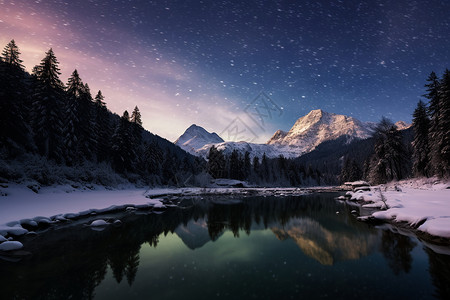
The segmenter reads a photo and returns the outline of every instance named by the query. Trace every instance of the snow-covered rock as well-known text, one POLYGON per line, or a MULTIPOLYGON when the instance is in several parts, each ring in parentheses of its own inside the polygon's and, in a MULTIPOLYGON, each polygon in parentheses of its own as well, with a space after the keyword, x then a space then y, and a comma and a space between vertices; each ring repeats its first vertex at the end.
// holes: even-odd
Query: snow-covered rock
POLYGON ((91 222, 90 226, 96 227, 103 226, 107 226, 109 223, 102 219, 97 219, 99 220, 95 220, 91 222))
POLYGON ((18 236, 26 234, 28 231, 20 226, 16 226, 0 225, 0 235, 4 235, 4 236, 9 234, 11 235, 18 236))
POLYGON ((0 244, 0 251, 9 251, 18 250, 22 248, 23 248, 23 244, 17 241, 6 241, 0 244))
POLYGON ((179 146, 184 150, 192 154, 196 155, 197 150, 208 144, 221 143, 225 141, 215 133, 211 133, 207 131, 203 128, 194 124, 193 123, 174 143, 179 146))

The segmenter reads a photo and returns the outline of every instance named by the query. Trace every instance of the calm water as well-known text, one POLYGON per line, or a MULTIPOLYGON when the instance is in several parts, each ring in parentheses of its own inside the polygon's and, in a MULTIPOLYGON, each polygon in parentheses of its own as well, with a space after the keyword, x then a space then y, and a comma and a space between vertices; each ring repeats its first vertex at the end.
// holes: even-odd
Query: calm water
POLYGON ((35 237, 28 237, 24 240, 25 248, 34 254, 18 262, 8 262, 0 259, 0 299, 267 299, 313 299, 317 298, 376 299, 450 299, 450 256, 435 253, 416 239, 358 222, 350 212, 353 208, 333 200, 334 194, 316 194, 299 197, 267 197, 192 199, 183 200, 181 208, 173 208, 161 214, 141 214, 130 212, 109 217, 122 219, 123 225, 119 227, 111 226, 100 232, 81 225, 44 231, 35 237))

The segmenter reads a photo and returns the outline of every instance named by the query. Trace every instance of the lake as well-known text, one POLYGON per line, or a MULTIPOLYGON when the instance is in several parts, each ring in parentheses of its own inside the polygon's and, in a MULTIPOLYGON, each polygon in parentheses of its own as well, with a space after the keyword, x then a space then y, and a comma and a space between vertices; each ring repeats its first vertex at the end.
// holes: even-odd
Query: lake
POLYGON ((121 219, 122 226, 110 226, 98 231, 77 222, 70 226, 54 227, 40 231, 37 236, 27 236, 21 239, 30 255, 19 261, 11 262, 9 258, 0 259, 0 291, 2 299, 292 299, 339 298, 354 299, 450 299, 450 256, 436 253, 414 237, 398 234, 387 226, 379 228, 357 221, 353 211, 358 208, 333 200, 337 193, 321 193, 301 196, 276 197, 228 196, 182 198, 178 207, 172 207, 162 213, 147 213, 135 211, 100 217, 109 220, 121 219))

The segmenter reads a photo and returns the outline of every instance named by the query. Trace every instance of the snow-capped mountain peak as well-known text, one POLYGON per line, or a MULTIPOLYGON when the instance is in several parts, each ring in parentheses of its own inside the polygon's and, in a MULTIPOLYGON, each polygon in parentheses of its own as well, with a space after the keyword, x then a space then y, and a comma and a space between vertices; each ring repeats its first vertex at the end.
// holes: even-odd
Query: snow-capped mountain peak
POLYGON ((186 151, 192 154, 196 154, 196 150, 201 148, 205 145, 208 144, 221 143, 225 141, 218 136, 215 132, 211 133, 199 126, 193 123, 174 143, 179 146, 186 151))
POLYGON ((398 130, 404 130, 409 128, 413 125, 411 124, 409 124, 403 121, 398 121, 394 124, 398 130))
POLYGON ((234 150, 238 151, 242 154, 248 151, 252 157, 256 156, 261 157, 265 153, 267 157, 276 157, 280 155, 287 157, 297 157, 313 150, 320 144, 325 141, 334 140, 344 136, 350 141, 356 138, 363 139, 370 137, 373 130, 371 124, 362 122, 352 117, 330 113, 317 109, 298 119, 289 131, 277 130, 266 144, 257 144, 242 142, 224 142, 219 136, 214 133, 209 133, 201 127, 194 125, 188 128, 184 134, 175 143, 185 150, 195 155, 206 157, 211 147, 214 146, 228 155, 234 150))
POLYGON ((319 109, 313 110, 303 117, 299 118, 288 132, 284 135, 273 136, 267 143, 267 144, 276 146, 280 148, 285 148, 291 152, 294 152, 298 155, 312 151, 316 146, 325 141, 336 139, 342 136, 347 136, 351 139, 356 138, 364 139, 369 137, 371 133, 370 126, 352 117, 330 113, 319 109))

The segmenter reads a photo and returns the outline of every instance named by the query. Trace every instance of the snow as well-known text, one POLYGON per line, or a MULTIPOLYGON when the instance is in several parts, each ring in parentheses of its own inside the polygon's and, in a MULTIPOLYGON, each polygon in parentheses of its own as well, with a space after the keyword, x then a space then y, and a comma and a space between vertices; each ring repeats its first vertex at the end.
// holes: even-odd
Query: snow
POLYGON ((192 154, 197 155, 196 150, 201 148, 207 144, 220 143, 225 141, 215 133, 210 133, 203 128, 194 124, 193 124, 175 141, 175 145, 179 146, 184 150, 192 154))
POLYGON ((370 137, 372 131, 370 126, 352 117, 330 113, 318 109, 312 111, 305 116, 298 119, 290 130, 284 135, 275 135, 266 144, 278 146, 279 150, 284 149, 292 151, 296 151, 298 155, 312 151, 320 144, 325 141, 337 139, 342 136, 347 135, 356 138, 364 139, 370 137))
POLYGON ((371 191, 359 191, 355 193, 351 193, 353 200, 363 201, 368 204, 363 205, 363 207, 374 207, 383 208, 384 204, 380 195, 384 196, 388 209, 379 211, 372 213, 372 217, 382 220, 389 221, 396 223, 404 222, 411 227, 428 234, 439 237, 450 238, 450 191, 448 182, 440 182, 430 183, 431 180, 418 179, 420 180, 409 180, 393 183, 386 186, 376 186, 371 188, 371 191))
POLYGON ((247 150, 250 154, 251 158, 256 157, 262 158, 264 152, 268 158, 275 158, 281 155, 288 158, 294 158, 313 150, 321 143, 329 140, 333 140, 345 135, 351 138, 358 138, 362 139, 367 138, 371 135, 373 126, 351 117, 330 113, 320 110, 314 110, 305 116, 298 119, 291 129, 287 132, 280 130, 276 131, 270 140, 265 144, 261 144, 249 143, 241 141, 235 142, 225 142, 214 133, 210 133, 201 127, 194 125, 188 128, 184 134, 175 143, 191 154, 200 156, 206 158, 211 147, 214 146, 228 155, 235 149, 243 155, 247 150))
MULTIPOLYGON (((9 184, 7 188, 0 189, 8 196, 0 196, 0 234, 2 237, 7 235, 18 236, 29 233, 27 229, 23 228, 24 225, 35 227, 42 224, 47 225, 60 221, 76 218, 82 216, 88 216, 111 211, 124 209, 128 207, 144 209, 147 208, 156 208, 160 209, 165 207, 160 200, 147 198, 146 189, 109 190, 99 187, 95 190, 74 190, 65 186, 57 186, 42 188, 38 194, 29 189, 24 186, 15 184, 9 184)), ((103 225, 101 220, 96 220, 90 225, 94 228, 103 225)))
POLYGON ((23 244, 17 241, 6 241, 0 244, 0 251, 7 251, 18 250, 22 248, 23 248, 23 244))
POLYGON ((90 226, 104 226, 109 225, 109 223, 102 219, 97 219, 99 220, 95 220, 91 222, 90 226))
POLYGON ((143 189, 109 190, 100 187, 95 190, 78 190, 71 192, 66 192, 68 187, 64 186, 43 187, 38 194, 23 186, 16 184, 9 184, 7 188, 2 188, 2 191, 6 192, 7 196, 0 197, 0 235, 6 224, 12 226, 20 223, 32 225, 33 221, 37 223, 52 223, 51 217, 56 216, 62 217, 67 219, 95 213, 100 213, 129 206, 142 205, 150 207, 161 205, 161 201, 157 199, 150 199, 145 197, 147 190, 143 189))

